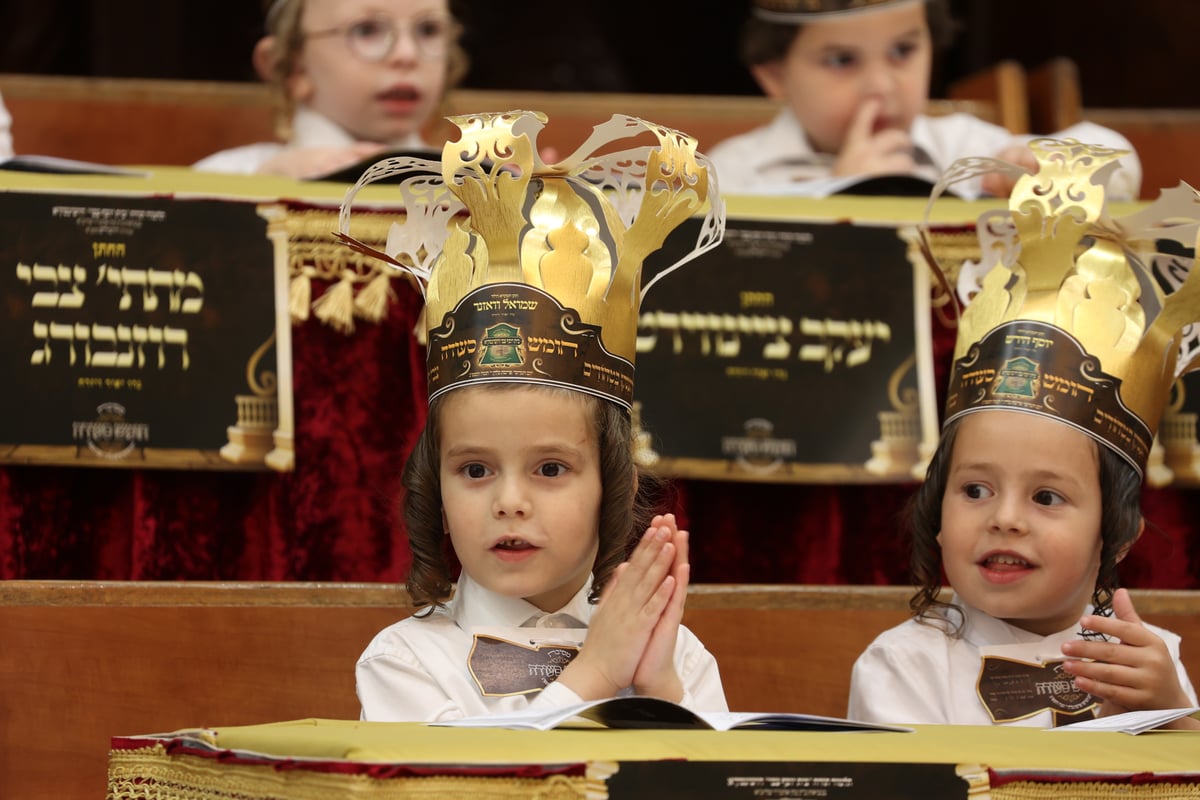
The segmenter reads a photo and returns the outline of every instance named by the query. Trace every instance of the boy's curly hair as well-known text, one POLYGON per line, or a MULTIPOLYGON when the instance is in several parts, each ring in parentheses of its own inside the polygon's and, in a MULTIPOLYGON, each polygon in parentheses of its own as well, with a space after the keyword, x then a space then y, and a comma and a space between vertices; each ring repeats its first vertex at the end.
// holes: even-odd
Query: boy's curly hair
MULTIPOLYGON (((948 635, 959 635, 964 617, 960 608, 939 598, 942 585, 942 551, 936 539, 941 529, 942 500, 947 489, 950 462, 958 429, 963 418, 959 417, 945 427, 923 483, 909 501, 907 512, 911 548, 910 571, 916 591, 909 603, 913 616, 921 623, 949 626, 948 635)), ((1140 502, 1142 478, 1127 461, 1108 447, 1094 443, 1098 455, 1101 498, 1101 548, 1100 565, 1092 598, 1095 614, 1110 615, 1113 593, 1119 588, 1118 563, 1122 555, 1137 539, 1142 526, 1140 502)))
MULTIPOLYGON (((528 385, 492 384, 461 388, 454 391, 511 391, 518 389, 558 393, 587 404, 599 447, 602 492, 599 523, 599 547, 593 570, 593 585, 588 600, 595 602, 617 566, 626 558, 641 532, 648 527, 663 485, 654 475, 638 471, 633 456, 631 421, 629 414, 613 403, 572 390, 528 385)), ((402 481, 405 491, 403 510, 413 559, 406 586, 415 606, 441 606, 450 595, 456 559, 443 527, 440 468, 439 422, 442 397, 432 401, 425 428, 420 435, 404 469, 402 481)))

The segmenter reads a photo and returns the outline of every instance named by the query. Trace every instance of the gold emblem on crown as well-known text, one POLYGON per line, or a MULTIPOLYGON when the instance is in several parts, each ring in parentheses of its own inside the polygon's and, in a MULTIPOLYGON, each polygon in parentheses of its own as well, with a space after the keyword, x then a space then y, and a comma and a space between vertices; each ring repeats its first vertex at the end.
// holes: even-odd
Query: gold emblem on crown
POLYGON ((513 111, 452 117, 462 136, 444 147, 441 162, 405 157, 386 160, 371 167, 347 194, 341 210, 341 238, 414 275, 425 292, 430 399, 456 386, 483 381, 548 383, 589 392, 631 407, 638 312, 642 295, 642 264, 677 226, 707 206, 707 214, 691 253, 656 275, 660 277, 719 243, 724 231, 724 211, 713 174, 690 136, 637 118, 617 115, 602 125, 570 156, 551 165, 541 161, 536 138, 548 119, 538 112, 513 111), (392 226, 384 253, 347 237, 352 202, 363 185, 399 176, 406 218, 392 226), (657 142, 610 150, 609 144, 630 137, 657 142))
MULTIPOLYGON (((1185 184, 1163 192, 1155 203, 1128 217, 1113 219, 1106 214, 1104 183, 1125 152, 1063 140, 1041 139, 1031 144, 1039 165, 1038 172, 1020 178, 1011 194, 1007 225, 992 211, 977 223, 984 260, 961 274, 957 293, 968 305, 961 318, 946 410, 946 420, 991 406, 1041 413, 1072 425, 1119 452, 1141 473, 1175 379, 1194 368, 1200 352, 1200 318, 1200 279, 1192 274, 1200 194, 1185 184)), ((963 166, 945 184, 977 173, 978 161, 963 166)))

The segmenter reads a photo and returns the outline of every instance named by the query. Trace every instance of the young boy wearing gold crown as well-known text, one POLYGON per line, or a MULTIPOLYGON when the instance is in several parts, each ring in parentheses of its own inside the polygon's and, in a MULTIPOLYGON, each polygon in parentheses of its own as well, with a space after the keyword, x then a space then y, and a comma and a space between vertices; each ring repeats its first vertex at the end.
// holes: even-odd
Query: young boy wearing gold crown
MULTIPOLYGON (((1151 445, 1171 387, 1200 354, 1195 335, 1183 336, 1184 327, 1200 318, 1200 275, 1170 282, 1136 248, 1159 238, 1195 239, 1195 228, 1110 220, 1104 212, 1104 180, 1123 153, 1069 141, 1040 140, 1032 144, 1042 171, 1019 179, 1010 202, 1016 248, 988 270, 961 319, 941 439, 912 505, 913 618, 879 636, 853 665, 849 716, 856 719, 919 724, 1002 724, 1047 727, 1133 710, 1194 708, 1197 698, 1180 658, 1180 637, 1140 620, 1126 590, 1119 587, 1117 566, 1141 534, 1140 489, 1151 445), (940 595, 943 571, 954 593, 946 600, 940 595)), ((1168 220, 1190 211, 1200 196, 1185 187, 1163 195, 1168 220)), ((1171 725, 1200 728, 1200 721, 1184 717, 1171 725)))
POLYGON ((351 199, 363 184, 401 172, 406 219, 394 228, 385 258, 416 276, 427 297, 429 419, 404 471, 404 509, 413 562, 407 585, 414 602, 426 610, 380 631, 356 664, 357 688, 365 720, 430 721, 566 705, 629 693, 659 697, 703 711, 727 709, 716 661, 681 621, 689 578, 688 537, 671 515, 649 517, 644 501, 649 480, 635 468, 630 414, 642 260, 660 246, 668 233, 708 202, 708 217, 694 255, 720 242, 724 210, 693 139, 633 118, 613 117, 567 160, 547 166, 536 152, 536 135, 546 118, 526 111, 455 118, 463 137, 446 145, 441 163, 404 158, 381 163, 365 174, 343 205, 343 232, 351 199), (611 140, 637 135, 657 137, 658 144, 596 155, 611 140), (451 599, 453 562, 462 567, 451 599))
MULTIPOLYGON (((953 161, 970 156, 996 157, 1034 167, 1025 137, 1016 137, 1004 128, 961 112, 937 117, 925 115, 934 51, 949 44, 953 27, 946 0, 753 0, 752 14, 742 32, 741 55, 766 95, 785 105, 771 123, 719 143, 709 151, 727 192, 787 191, 802 194, 823 192, 830 178, 891 174, 917 175, 934 182, 953 161)), ((1083 122, 1055 135, 1132 150, 1124 136, 1094 123, 1083 122)), ((1136 157, 1129 157, 1110 185, 1110 199, 1131 200, 1138 198, 1142 172, 1136 157)), ((958 186, 958 193, 971 198, 986 194, 1008 196, 1012 183, 995 174, 958 186)))

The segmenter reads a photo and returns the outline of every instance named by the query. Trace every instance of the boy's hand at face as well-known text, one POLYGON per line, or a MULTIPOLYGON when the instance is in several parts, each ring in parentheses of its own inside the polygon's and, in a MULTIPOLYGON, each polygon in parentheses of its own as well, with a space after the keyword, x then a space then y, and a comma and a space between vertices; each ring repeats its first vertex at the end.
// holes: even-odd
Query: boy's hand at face
POLYGON ((262 164, 259 170, 260 174, 279 175, 296 179, 309 179, 329 174, 371 157, 381 155, 387 150, 386 145, 373 142, 356 142, 350 145, 339 147, 287 148, 262 164))
MULTIPOLYGON (((981 178, 981 188, 983 192, 994 197, 1005 198, 1009 197, 1019 177, 1001 173, 993 172, 985 175, 981 178)), ((1029 172, 1036 172, 1038 168, 1036 158, 1030 148, 1023 144, 1013 144, 998 153, 994 157, 1026 168, 1029 172)))
POLYGON ((676 557, 675 532, 672 526, 661 525, 647 529, 630 559, 619 566, 605 588, 590 623, 587 638, 578 656, 564 669, 558 680, 585 700, 613 697, 622 689, 632 685, 647 647, 665 611, 672 602, 676 579, 673 573, 676 557))
MULTIPOLYGON (((1068 660, 1062 669, 1074 676, 1077 687, 1102 699, 1101 714, 1105 716, 1136 710, 1160 710, 1189 707, 1192 703, 1180 685, 1174 661, 1162 640, 1145 626, 1136 612, 1127 590, 1118 588, 1113 597, 1114 617, 1086 616, 1080 621, 1085 629, 1117 638, 1119 642, 1076 640, 1064 644, 1061 649, 1065 655, 1088 661, 1068 660)), ((1200 727, 1200 722, 1185 718, 1167 727, 1200 727)))
POLYGON ((877 121, 882 108, 879 99, 869 99, 860 106, 847 131, 846 136, 833 168, 833 175, 838 176, 911 173, 915 168, 911 139, 907 131, 891 128, 876 130, 877 121))

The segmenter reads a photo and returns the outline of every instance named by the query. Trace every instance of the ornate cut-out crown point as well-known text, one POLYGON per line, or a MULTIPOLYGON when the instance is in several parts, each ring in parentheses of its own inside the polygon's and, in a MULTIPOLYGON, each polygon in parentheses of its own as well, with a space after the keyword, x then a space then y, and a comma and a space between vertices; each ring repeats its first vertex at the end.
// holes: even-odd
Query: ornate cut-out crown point
POLYGON ((657 274, 656 279, 720 243, 724 229, 724 210, 712 170, 690 136, 640 119, 619 115, 598 126, 576 151, 555 165, 542 162, 536 140, 548 117, 538 112, 512 111, 451 117, 462 137, 445 145, 441 162, 405 157, 386 160, 372 166, 348 192, 341 208, 341 238, 416 276, 426 296, 430 399, 458 385, 490 381, 547 383, 588 392, 630 407, 638 314, 642 294, 642 263, 680 223, 708 208, 692 253, 657 274), (352 200, 364 185, 399 175, 405 218, 391 227, 385 252, 377 251, 347 236, 352 200), (610 150, 612 142, 650 134, 658 143, 610 150))
MULTIPOLYGON (((946 423, 966 413, 988 408, 1009 408, 1045 415, 1076 427, 1119 452, 1141 473, 1174 381, 1195 367, 1200 347, 1200 281, 1190 269, 1195 254, 1200 193, 1185 184, 1163 192, 1155 203, 1128 217, 1113 219, 1105 211, 1105 182, 1125 152, 1073 141, 1041 139, 1030 143, 1040 169, 1019 179, 1009 201, 1008 224, 998 224, 995 212, 984 215, 977 226, 983 260, 962 270, 958 294, 968 304, 961 318, 946 410, 946 423)), ((985 162, 977 159, 952 169, 941 185, 975 176, 985 162)))

